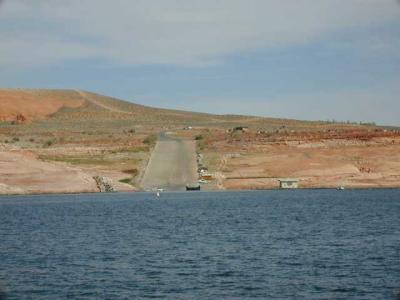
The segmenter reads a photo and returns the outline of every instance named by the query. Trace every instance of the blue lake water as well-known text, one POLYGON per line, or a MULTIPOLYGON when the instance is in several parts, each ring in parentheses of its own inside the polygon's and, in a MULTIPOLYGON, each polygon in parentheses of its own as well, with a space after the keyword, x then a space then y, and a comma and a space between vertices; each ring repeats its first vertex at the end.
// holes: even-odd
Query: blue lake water
POLYGON ((104 194, 0 197, 0 288, 8 299, 130 299, 153 298, 180 299, 373 299, 395 299, 400 292, 400 190, 362 190, 358 191, 312 190, 289 191, 164 193, 157 199, 154 194, 104 194))

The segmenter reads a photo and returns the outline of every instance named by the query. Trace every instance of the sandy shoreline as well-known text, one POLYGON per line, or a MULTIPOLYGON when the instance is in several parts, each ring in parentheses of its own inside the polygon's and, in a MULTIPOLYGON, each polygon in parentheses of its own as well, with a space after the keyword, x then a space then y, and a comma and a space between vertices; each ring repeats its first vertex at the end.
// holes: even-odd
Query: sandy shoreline
MULTIPOLYGON (((226 153, 232 148, 223 148, 208 152, 204 152, 205 160, 215 177, 214 181, 202 186, 202 190, 208 191, 225 190, 229 191, 258 190, 275 190, 279 188, 278 178, 293 177, 299 179, 299 189, 334 189, 342 186, 346 189, 392 189, 400 188, 400 155, 398 138, 396 144, 387 145, 384 141, 372 141, 364 145, 316 148, 300 146, 269 145, 259 146, 256 150, 246 149, 234 155, 226 153)), ((100 192, 93 177, 99 175, 107 177, 112 183, 116 191, 127 192, 150 190, 158 187, 173 190, 182 190, 187 182, 196 180, 195 141, 175 139, 165 139, 159 142, 152 152, 152 158, 147 166, 143 164, 139 172, 144 174, 143 179, 134 186, 120 182, 126 175, 122 171, 100 168, 95 166, 73 165, 64 162, 42 161, 34 150, 25 150, 14 147, 3 147, 0 151, 0 195, 29 195, 95 193, 100 192)), ((60 148, 53 151, 65 153, 66 148, 60 148)))
MULTIPOLYGON (((12 194, 0 194, 0 198, 13 197, 29 197, 36 196, 34 197, 47 196, 63 196, 86 195, 107 195, 134 194, 156 194, 152 191, 118 191, 110 193, 90 192, 81 191, 83 192, 59 193, 55 192, 39 193, 12 194)), ((285 189, 273 188, 258 189, 226 190, 209 190, 193 191, 196 193, 234 193, 249 192, 276 191, 287 192, 306 191, 329 190, 343 192, 343 191, 339 191, 335 188, 326 188, 322 187, 320 188, 301 188, 289 190, 285 189)), ((360 188, 354 187, 345 189, 344 191, 357 191, 378 190, 399 190, 400 186, 395 187, 370 187, 372 188, 358 187, 360 188)), ((165 191, 161 193, 194 193, 190 192, 176 190, 174 191, 165 191)))

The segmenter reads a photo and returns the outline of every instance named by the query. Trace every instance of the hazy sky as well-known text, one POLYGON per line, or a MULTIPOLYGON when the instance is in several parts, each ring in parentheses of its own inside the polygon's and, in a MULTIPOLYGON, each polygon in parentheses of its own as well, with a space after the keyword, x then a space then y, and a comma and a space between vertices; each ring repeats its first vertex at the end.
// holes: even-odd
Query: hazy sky
POLYGON ((218 113, 247 114, 298 119, 372 121, 384 124, 400 125, 400 4, 394 0, 111 0, 4 0, 0 2, 0 87, 56 88, 74 88, 92 91, 148 105, 218 113))

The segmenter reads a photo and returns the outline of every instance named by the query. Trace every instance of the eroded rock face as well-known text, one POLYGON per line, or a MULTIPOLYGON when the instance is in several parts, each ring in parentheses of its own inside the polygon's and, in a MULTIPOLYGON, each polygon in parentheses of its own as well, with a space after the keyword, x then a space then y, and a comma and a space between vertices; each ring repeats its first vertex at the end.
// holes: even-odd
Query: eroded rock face
POLYGON ((94 176, 93 179, 95 180, 100 192, 103 193, 114 192, 116 191, 109 179, 105 177, 99 176, 94 176))

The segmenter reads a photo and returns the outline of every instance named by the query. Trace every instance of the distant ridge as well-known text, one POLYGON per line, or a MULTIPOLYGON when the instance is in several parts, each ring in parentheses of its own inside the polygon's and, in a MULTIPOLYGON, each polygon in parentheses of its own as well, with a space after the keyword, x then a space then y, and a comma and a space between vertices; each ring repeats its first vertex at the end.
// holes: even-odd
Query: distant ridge
MULTIPOLYGON (((188 114, 189 112, 174 110, 154 108, 129 102, 122 100, 85 91, 77 90, 36 89, 0 89, 0 120, 7 121, 15 120, 17 115, 22 115, 30 120, 40 119, 52 116, 63 108, 79 109, 90 106, 93 108, 95 107, 113 113, 133 115, 140 114, 145 112, 150 113, 160 113, 174 115, 188 114)), ((209 114, 201 113, 189 113, 204 116, 209 114)))
POLYGON ((90 92, 79 90, 35 89, 0 89, 0 121, 14 121, 21 118, 28 121, 42 120, 48 118, 55 118, 64 120, 69 119, 103 119, 121 119, 132 118, 137 121, 155 123, 161 122, 174 123, 207 122, 218 123, 235 120, 240 121, 246 121, 259 119, 255 117, 228 115, 224 116, 178 110, 156 108, 133 103, 118 99, 90 92))
POLYGON ((86 91, 67 89, 0 89, 0 121, 23 122, 42 121, 46 120, 56 122, 79 123, 94 124, 113 122, 128 122, 135 124, 145 124, 157 126, 182 125, 186 126, 191 125, 227 127, 238 126, 245 126, 259 128, 263 130, 318 130, 329 128, 353 128, 358 126, 341 123, 330 124, 326 122, 319 122, 237 115, 218 115, 169 109, 156 108, 130 102, 86 91))

